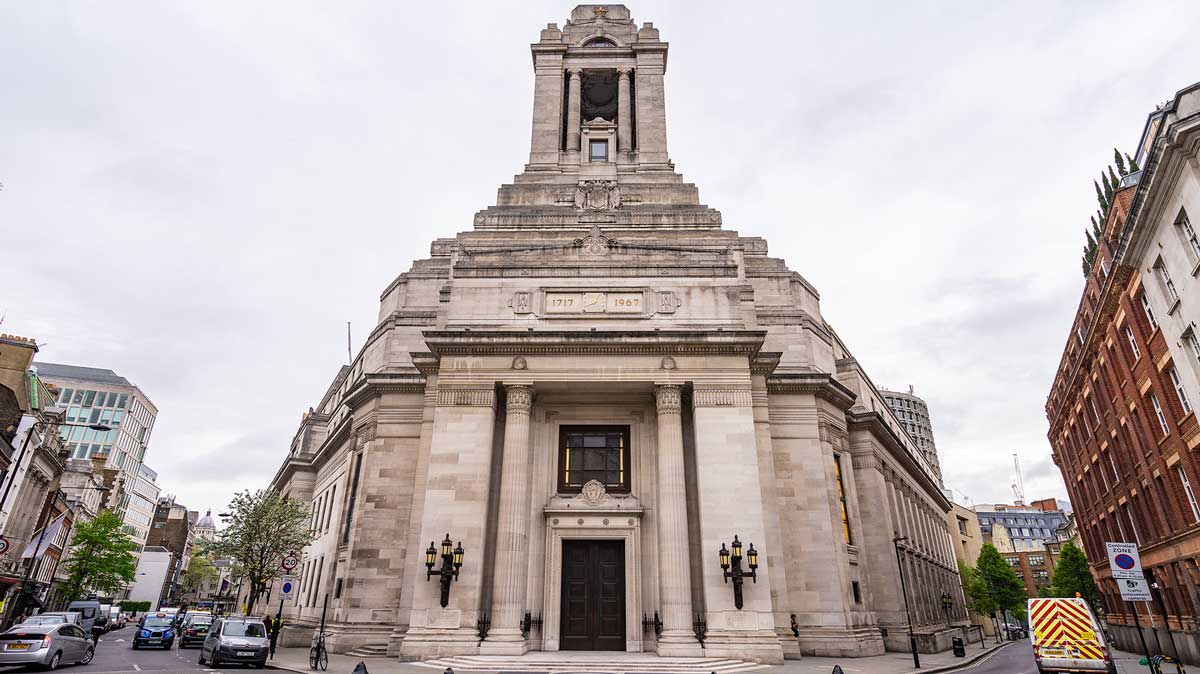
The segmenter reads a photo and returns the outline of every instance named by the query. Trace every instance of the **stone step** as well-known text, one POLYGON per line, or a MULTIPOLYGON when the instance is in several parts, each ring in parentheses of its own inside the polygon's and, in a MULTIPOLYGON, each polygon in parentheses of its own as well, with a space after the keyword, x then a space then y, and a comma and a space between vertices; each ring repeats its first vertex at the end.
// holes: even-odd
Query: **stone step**
POLYGON ((616 674, 634 673, 646 674, 734 674, 764 669, 767 665, 733 659, 705 658, 671 658, 640 654, 613 654, 599 657, 595 652, 575 656, 530 654, 523 656, 451 656, 413 663, 417 665, 435 669, 451 668, 456 672, 508 672, 585 673, 606 672, 616 674))
POLYGON ((384 643, 382 644, 366 644, 355 648, 346 652, 346 655, 356 657, 387 657, 388 644, 384 643))

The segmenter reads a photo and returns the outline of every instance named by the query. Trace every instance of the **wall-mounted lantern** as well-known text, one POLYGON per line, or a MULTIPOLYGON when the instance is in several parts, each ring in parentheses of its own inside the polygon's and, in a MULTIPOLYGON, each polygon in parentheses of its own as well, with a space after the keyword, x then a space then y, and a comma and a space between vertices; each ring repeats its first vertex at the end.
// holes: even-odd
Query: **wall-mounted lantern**
POLYGON ((441 568, 435 571, 434 568, 439 551, 431 542, 425 553, 425 564, 427 568, 427 581, 435 575, 440 576, 441 591, 440 596, 440 605, 445 609, 448 605, 450 586, 452 580, 457 580, 465 552, 460 541, 457 546, 452 549, 452 541, 447 533, 440 546, 440 555, 442 562, 441 568))
POLYGON ((756 583, 756 570, 758 566, 758 553, 752 542, 744 555, 750 571, 743 571, 741 565, 743 558, 743 551, 742 544, 737 535, 735 535, 729 551, 723 542, 719 551, 719 559, 725 581, 733 580, 735 607, 740 610, 743 606, 742 584, 744 578, 749 578, 756 583))

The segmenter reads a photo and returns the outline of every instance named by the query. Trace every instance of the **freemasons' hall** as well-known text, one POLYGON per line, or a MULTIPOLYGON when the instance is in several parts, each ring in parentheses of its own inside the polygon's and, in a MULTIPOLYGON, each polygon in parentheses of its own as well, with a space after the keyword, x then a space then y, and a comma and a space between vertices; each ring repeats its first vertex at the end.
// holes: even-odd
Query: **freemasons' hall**
POLYGON ((316 539, 303 553, 298 592, 283 608, 293 630, 316 625, 326 600, 330 650, 424 659, 442 655, 519 654, 531 651, 608 650, 775 661, 804 654, 863 656, 908 649, 904 586, 921 650, 943 650, 966 617, 945 513, 950 509, 934 474, 845 344, 822 317, 818 291, 757 238, 724 228, 720 212, 704 205, 668 157, 664 92, 668 46, 653 23, 636 24, 624 5, 579 5, 562 28, 550 23, 531 47, 535 83, 530 154, 522 172, 499 189, 496 203, 476 213, 471 230, 433 242, 429 254, 382 291, 378 324, 361 351, 305 416, 271 488, 310 504, 316 539))

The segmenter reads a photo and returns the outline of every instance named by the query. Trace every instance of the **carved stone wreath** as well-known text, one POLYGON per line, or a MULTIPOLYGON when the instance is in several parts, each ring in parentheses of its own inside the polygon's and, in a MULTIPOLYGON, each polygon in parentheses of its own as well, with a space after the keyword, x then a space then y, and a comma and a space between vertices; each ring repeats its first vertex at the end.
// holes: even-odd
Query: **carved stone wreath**
POLYGON ((603 255, 609 252, 609 248, 615 241, 603 235, 598 226, 593 226, 588 235, 581 239, 576 239, 575 243, 582 248, 582 252, 587 255, 603 255))
POLYGON ((603 499, 606 494, 605 486, 597 480, 593 479, 584 484, 581 489, 580 496, 584 501, 590 504, 597 504, 603 499))

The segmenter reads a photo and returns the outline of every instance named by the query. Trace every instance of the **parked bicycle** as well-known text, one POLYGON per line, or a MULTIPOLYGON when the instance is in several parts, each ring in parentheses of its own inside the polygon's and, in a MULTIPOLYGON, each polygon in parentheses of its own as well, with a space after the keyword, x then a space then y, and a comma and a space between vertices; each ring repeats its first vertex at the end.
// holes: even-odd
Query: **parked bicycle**
POLYGON ((325 635, 323 631, 319 631, 314 637, 314 643, 310 650, 309 661, 310 669, 323 671, 327 670, 328 664, 328 654, 325 644, 325 635))

